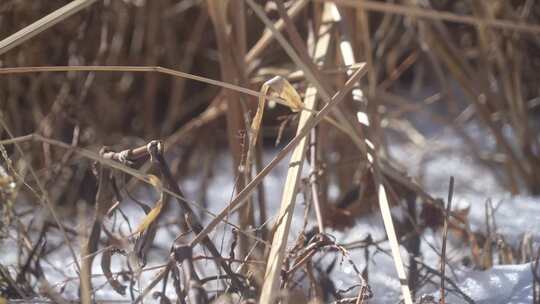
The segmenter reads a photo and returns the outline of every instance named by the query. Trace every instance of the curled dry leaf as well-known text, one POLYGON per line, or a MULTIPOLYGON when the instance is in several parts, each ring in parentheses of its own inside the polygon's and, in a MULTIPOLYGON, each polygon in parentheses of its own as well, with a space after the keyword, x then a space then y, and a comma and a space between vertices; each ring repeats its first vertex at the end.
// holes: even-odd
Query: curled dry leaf
POLYGON ((163 206, 163 189, 162 184, 159 178, 153 175, 148 175, 148 179, 149 183, 153 185, 156 189, 156 190, 160 192, 160 197, 153 208, 146 216, 142 222, 141 222, 137 228, 130 236, 145 232, 152 223, 158 218, 161 213, 163 206))
POLYGON ((299 94, 289 82, 284 78, 280 76, 277 76, 267 81, 262 85, 259 98, 258 108, 251 125, 251 132, 249 142, 249 148, 248 148, 246 168, 250 171, 252 157, 256 144, 261 125, 264 112, 266 97, 271 89, 281 98, 285 101, 280 103, 287 106, 294 112, 298 112, 304 108, 303 103, 299 94))
POLYGON ((292 111, 297 112, 303 109, 303 104, 300 96, 291 84, 284 78, 280 76, 276 76, 269 80, 263 85, 263 90, 266 96, 267 89, 264 89, 266 87, 272 88, 277 94, 281 98, 285 101, 284 105, 288 106, 292 111))
POLYGON ((104 251, 102 255, 101 266, 103 273, 106 278, 108 282, 115 291, 121 295, 125 295, 126 293, 126 286, 122 285, 119 281, 114 278, 110 269, 111 264, 111 260, 113 249, 109 249, 104 251))

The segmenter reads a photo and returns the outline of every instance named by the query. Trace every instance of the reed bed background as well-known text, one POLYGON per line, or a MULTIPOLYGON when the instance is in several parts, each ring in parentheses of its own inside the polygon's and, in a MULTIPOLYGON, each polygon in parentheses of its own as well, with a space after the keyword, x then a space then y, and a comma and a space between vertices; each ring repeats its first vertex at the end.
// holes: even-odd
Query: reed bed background
POLYGON ((180 303, 272 303, 278 299, 284 303, 361 303, 378 299, 370 290, 369 276, 378 270, 350 259, 349 250, 371 249, 393 255, 404 303, 436 301, 418 292, 426 285, 440 285, 443 296, 447 287, 467 301, 471 299, 445 279, 445 249, 440 252, 441 268, 428 268, 419 258, 423 230, 441 230, 441 239, 453 233, 469 246, 473 267, 487 270, 495 264, 518 264, 538 260, 531 238, 514 247, 488 233, 471 230, 466 211, 451 207, 455 181, 449 176, 448 198, 433 197, 425 187, 422 171, 393 156, 392 147, 410 144, 423 153, 420 168, 435 154, 460 154, 485 168, 502 189, 512 194, 540 195, 540 5, 534 0, 485 0, 289 1, 219 0, 29 1, 4 0, 0 4, 0 198, 1 202, 0 255, 16 255, 16 263, 5 264, 0 257, 0 302, 48 300, 57 303, 108 301, 180 303), (358 221, 381 210, 388 238, 346 246, 332 236, 334 231, 350 231, 358 221), (224 174, 234 181, 235 193, 228 202, 209 201, 206 191, 214 175, 224 174), (340 262, 353 264, 358 282, 342 291, 334 286, 331 266, 340 262), (270 193, 263 182, 283 158, 291 158, 281 193, 270 193), (64 250, 66 262, 77 275, 51 281, 49 258, 64 250), (436 147, 433 137, 446 128, 458 134, 461 145, 436 147), (289 234, 295 206, 307 210, 300 235, 289 234), (186 194, 180 186, 197 176, 195 196, 186 194), (229 172, 213 172, 224 156, 233 162, 229 172), (399 206, 408 212, 403 219, 391 218, 390 209, 399 206), (472 136, 469 125, 478 126, 484 137, 472 136), (335 259, 328 267, 320 256, 335 259), (409 254, 399 256, 399 243, 409 254), (128 210, 142 214, 135 221, 128 210), (265 161, 265 152, 272 154, 272 161, 265 161), (145 271, 153 275, 142 280, 145 271))

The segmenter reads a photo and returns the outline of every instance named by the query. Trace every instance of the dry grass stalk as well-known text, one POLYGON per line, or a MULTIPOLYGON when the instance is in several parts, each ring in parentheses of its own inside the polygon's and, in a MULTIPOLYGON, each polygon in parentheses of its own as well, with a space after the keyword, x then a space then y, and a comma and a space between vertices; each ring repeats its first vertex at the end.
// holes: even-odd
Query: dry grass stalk
POLYGON ((78 212, 80 224, 80 228, 81 244, 82 244, 80 252, 81 252, 81 262, 82 264, 80 276, 80 285, 81 303, 86 304, 92 303, 92 294, 91 273, 92 275, 91 266, 91 262, 93 257, 88 258, 87 256, 93 254, 93 252, 90 252, 88 243, 91 242, 87 236, 86 214, 86 210, 85 206, 80 206, 78 212))
POLYGON ((507 29, 535 34, 540 33, 540 26, 529 24, 522 24, 510 21, 503 20, 481 19, 476 17, 459 15, 447 12, 443 12, 429 9, 406 5, 371 1, 365 0, 361 1, 349 0, 316 0, 322 2, 333 2, 339 5, 363 8, 366 10, 381 12, 391 14, 396 14, 427 19, 453 22, 481 26, 485 25, 496 28, 507 29))
MULTIPOLYGON (((274 36, 271 30, 267 29, 266 28, 260 38, 249 51, 246 55, 245 62, 249 64, 263 52, 273 40, 274 36)), ((305 0, 301 0, 293 3, 287 13, 292 19, 299 14, 309 1, 305 0)), ((276 22, 274 26, 279 32, 285 28, 285 23, 282 17, 281 19, 276 22)))
MULTIPOLYGON (((323 10, 318 34, 313 39, 317 41, 311 43, 310 51, 313 55, 314 62, 320 66, 323 66, 330 44, 331 38, 331 30, 334 26, 334 21, 331 14, 331 6, 325 3, 323 10)), ((310 178, 312 193, 312 198, 317 219, 320 234, 325 232, 324 224, 323 207, 319 198, 319 193, 318 189, 319 184, 318 180, 317 149, 317 133, 314 128, 310 136, 310 143, 311 147, 310 154, 310 164, 312 169, 310 173, 310 178)), ((309 86, 305 94, 307 103, 310 98, 315 98, 317 90, 314 86, 309 86)))
MULTIPOLYGON (((213 22, 221 58, 220 63, 222 79, 230 79, 241 85, 246 86, 245 72, 243 63, 246 48, 245 41, 245 18, 243 9, 244 5, 239 1, 234 1, 230 3, 226 1, 217 1, 209 0, 207 2, 210 16, 213 22), (234 10, 236 17, 229 18, 228 12, 229 8, 234 10), (234 52, 233 45, 239 46, 240 52, 234 52), (231 27, 231 31, 227 31, 227 27, 231 27)), ((232 91, 226 91, 229 104, 229 109, 226 114, 228 143, 234 160, 235 175, 238 176, 236 188, 240 192, 251 180, 251 159, 254 155, 249 155, 245 159, 245 142, 250 143, 253 139, 249 131, 245 115, 249 112, 250 107, 245 102, 240 95, 232 91), (239 135, 242 139, 238 140, 239 135)), ((240 217, 239 226, 244 231, 255 225, 254 210, 252 197, 249 197, 247 203, 240 208, 240 217)), ((241 258, 245 257, 251 245, 250 240, 243 235, 239 235, 239 249, 241 258)))
POLYGON ((445 280, 446 258, 446 245, 448 233, 448 225, 449 215, 451 211, 452 201, 454 189, 454 178, 451 176, 450 180, 448 196, 446 211, 444 222, 443 235, 443 240, 441 252, 441 275, 440 298, 440 304, 446 304, 445 295, 445 288, 444 284, 445 280))
MULTIPOLYGON (((307 147, 308 142, 305 137, 293 151, 289 164, 289 167, 282 196, 280 209, 278 213, 274 229, 274 235, 270 252, 268 258, 265 279, 260 298, 260 303, 273 303, 276 290, 279 290, 278 285, 287 244, 288 236, 298 189, 298 185, 307 147)), ((331 23, 325 23, 331 21, 329 9, 327 7, 323 12, 323 20, 324 26, 320 26, 318 38, 315 48, 314 62, 322 62, 327 52, 330 40, 329 31, 331 27, 331 23)), ((306 91, 304 104, 307 109, 315 110, 316 106, 317 90, 314 86, 309 86, 306 91)), ((305 125, 311 114, 308 112, 301 112, 297 134, 305 125)), ((317 206, 320 229, 321 233, 324 230, 320 213, 320 206, 317 206)))
POLYGON ((58 23, 66 19, 96 2, 96 0, 74 0, 62 7, 13 34, 6 38, 0 41, 0 56, 6 52, 32 38, 38 34, 48 29, 58 23))
MULTIPOLYGON (((392 255, 400 283, 403 297, 406 304, 413 304, 410 288, 407 283, 407 279, 400 253, 399 245, 390 210, 390 205, 387 196, 385 187, 383 183, 382 176, 377 153, 377 148, 374 144, 374 140, 369 140, 367 136, 363 139, 366 147, 369 147, 372 152, 368 152, 364 156, 368 161, 371 166, 375 188, 385 228, 391 247, 392 255)), ((371 127, 370 122, 370 113, 366 113, 367 105, 364 100, 362 91, 357 88, 355 92, 353 90, 353 97, 364 109, 357 112, 358 120, 367 130, 371 127)), ((351 42, 342 38, 340 45, 340 49, 343 60, 346 65, 355 64, 356 62, 352 48, 351 42)), ((337 21, 342 19, 338 10, 334 6, 333 13, 337 21)), ((374 78, 372 77, 370 83, 370 90, 374 91, 374 78)), ((372 56, 369 48, 366 56, 372 56)), ((364 17, 364 25, 368 25, 364 17)), ((374 73, 373 69, 367 73, 374 73)))
MULTIPOLYGON (((51 72, 71 72, 80 71, 103 72, 154 72, 181 78, 185 78, 209 84, 249 95, 256 97, 260 97, 264 95, 256 91, 233 84, 209 78, 158 66, 50 66, 48 67, 20 67, 0 68, 0 74, 18 74, 51 72)), ((284 99, 272 97, 264 97, 266 98, 280 104, 287 105, 284 99)))
MULTIPOLYGON (((320 232, 336 218, 322 215, 333 199, 328 190, 336 184, 343 195, 370 176, 370 197, 359 202, 375 206, 378 196, 400 279, 404 283, 394 229, 409 252, 409 285, 413 290, 429 285, 447 284, 447 290, 472 304, 472 299, 441 271, 426 267, 419 258, 419 244, 425 222, 423 215, 392 227, 387 205, 401 197, 407 200, 408 214, 416 214, 416 203, 409 199, 415 195, 433 209, 435 200, 402 172, 391 158, 395 142, 385 142, 389 128, 404 136, 420 153, 420 178, 430 175, 427 164, 434 155, 466 150, 510 191, 538 193, 538 157, 536 52, 539 14, 535 1, 404 1, 331 1, 277 0, 264 3, 248 0, 211 1, 197 0, 155 2, 143 1, 106 1, 87 13, 72 15, 96 1, 76 0, 56 11, 49 2, 34 2, 30 5, 8 0, 0 3, 0 21, 2 65, 14 68, 0 68, 2 108, 0 150, 7 177, 0 173, 0 198, 9 197, 1 209, 0 242, 14 230, 18 239, 18 265, 0 266, 0 302, 12 297, 28 301, 37 296, 65 304, 64 287, 79 289, 79 302, 100 301, 95 279, 101 275, 108 280, 105 288, 140 303, 151 293, 163 303, 171 302, 167 288, 174 286, 178 302, 205 303, 224 294, 255 301, 262 286, 271 291, 281 268, 284 301, 308 302, 303 292, 316 297, 312 302, 357 303, 366 299, 349 290, 347 296, 330 285, 336 269, 322 269, 316 258, 340 245, 316 246, 308 228, 310 208, 305 209, 303 232, 283 262, 275 262, 272 281, 249 273, 262 269, 261 246, 269 247, 262 180, 291 152, 302 162, 308 133, 317 144, 311 150, 311 187, 302 194, 313 198, 320 232), (306 118, 294 137, 265 168, 262 164, 263 138, 271 139, 281 107, 266 113, 262 122, 262 110, 269 99, 286 106, 288 100, 252 90, 277 74, 306 91, 306 103, 317 94, 326 105, 319 113, 302 104, 294 106, 306 118), (217 216, 207 210, 205 189, 212 183, 213 166, 223 154, 233 155, 235 175, 241 179, 237 195, 217 216), (40 264, 68 248, 78 273, 61 282, 49 282, 40 264), (419 115, 439 127, 451 127, 467 147, 444 147, 415 123, 419 115), (156 170, 163 174, 163 198, 157 203, 134 195, 156 170), (166 135, 167 157, 151 163, 144 141, 166 135), (195 202, 188 201, 177 185, 198 170, 202 176, 195 202), (69 207, 96 201, 94 216, 65 221, 63 213, 73 214, 69 207), (337 42, 313 57, 315 44, 310 39, 315 28, 337 42), (481 121, 487 135, 495 138, 494 145, 487 148, 466 128, 481 121), (132 198, 147 216, 133 226, 123 205, 132 198), (46 223, 14 202, 23 197, 31 206, 47 206, 46 223), (228 228, 217 234, 209 234, 221 222, 234 230, 227 258, 219 250, 227 250, 228 228), (357 81, 368 69, 369 110, 357 81), (215 261, 217 274, 199 278, 202 261, 215 261), (146 267, 138 257, 150 254, 167 259, 155 267, 146 267), (179 233, 173 245, 153 240, 157 232, 179 233), (50 39, 12 49, 48 28, 50 39), (197 208, 211 219, 208 226, 202 226, 190 208, 197 208), (112 271, 124 251, 130 256, 128 263, 119 263, 130 270, 112 271), (336 28, 334 20, 326 21, 329 6, 343 19, 336 28), (100 254, 102 273, 92 273, 92 260, 100 254), (156 270, 156 276, 144 287, 143 272, 156 270), (94 153, 104 144, 115 145, 105 156, 94 153), (129 163, 123 163, 125 151, 142 156, 129 163), (313 60, 326 54, 330 55, 321 70, 313 60), (89 168, 96 161, 100 178, 94 180, 89 168), (235 211, 241 211, 239 226, 228 219, 235 211), (354 54, 361 53, 365 62, 358 71, 354 54), (220 236, 225 247, 213 245, 211 237, 220 236), (132 236, 139 236, 133 249, 124 235, 132 236), (179 208, 166 208, 171 199, 178 199, 179 208), (84 239, 80 248, 71 248, 77 237, 84 239), (352 100, 338 104, 352 88, 352 100), (256 123, 249 134, 250 115, 254 113, 256 123), (425 88, 436 90, 416 101, 425 88), (172 210, 181 214, 173 220, 166 217, 172 210), (255 112, 254 96, 259 98, 260 112, 255 112), (23 23, 32 24, 12 36, 23 23), (249 201, 257 190, 258 204, 249 201), (324 119, 326 128, 314 129, 324 119), (55 12, 43 18, 42 12, 55 12), (221 150, 228 142, 230 150, 221 150)), ((498 234, 493 215, 497 209, 486 205, 486 230, 472 231, 467 209, 448 213, 441 206, 432 212, 439 216, 427 226, 437 230, 446 218, 449 234, 459 237, 471 248, 472 263, 479 268, 488 268, 498 263, 526 263, 534 260, 533 241, 528 238, 518 249, 498 234)), ((301 163, 293 163, 277 225, 281 227, 272 250, 283 251, 301 163)), ((389 241, 365 239, 350 246, 364 249, 367 264, 374 249, 389 241)), ((285 139, 295 133, 283 123, 278 131, 285 139)), ((355 274, 367 279, 367 268, 355 274)), ((286 123, 297 122, 290 114, 286 123)), ((369 277, 378 269, 371 267, 369 277)))
MULTIPOLYGON (((268 259, 264 282, 261 293, 260 303, 273 303, 275 294, 278 289, 279 280, 281 272, 283 259, 285 254, 291 221, 294 211, 294 206, 302 169, 305 157, 308 141, 305 136, 293 150, 290 161, 281 201, 281 206, 276 219, 272 244, 268 259)), ((298 125, 297 136, 305 126, 308 120, 312 115, 310 112, 304 111, 300 114, 300 119, 298 125)), ((307 109, 315 110, 315 93, 311 99, 306 99, 304 104, 307 109)), ((291 98, 291 102, 295 104, 300 100, 294 102, 291 98)), ((292 93, 293 88, 289 87, 292 93)))

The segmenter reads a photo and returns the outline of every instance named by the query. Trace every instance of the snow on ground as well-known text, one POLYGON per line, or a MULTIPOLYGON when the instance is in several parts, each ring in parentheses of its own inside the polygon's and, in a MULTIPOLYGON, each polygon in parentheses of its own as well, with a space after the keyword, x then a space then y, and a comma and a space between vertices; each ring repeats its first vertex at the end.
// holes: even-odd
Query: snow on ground
MULTIPOLYGON (((459 285, 462 291, 470 296, 478 304, 500 303, 511 304, 519 304, 532 303, 533 298, 532 293, 532 272, 531 263, 526 264, 495 266, 491 269, 486 271, 464 271, 459 274, 460 278, 459 285)), ((453 296, 448 299, 452 303, 463 303, 462 299, 453 296)))
MULTIPOLYGON (((450 176, 455 176, 454 207, 470 207, 468 218, 473 231, 486 231, 486 209, 489 203, 493 208, 494 218, 493 229, 508 243, 515 246, 528 234, 533 240, 533 254, 537 254, 540 243, 540 197, 512 196, 504 190, 493 177, 493 172, 472 159, 469 152, 464 149, 467 145, 448 129, 444 129, 435 139, 427 141, 425 145, 429 149, 420 149, 411 145, 394 146, 392 151, 399 163, 407 165, 410 176, 421 176, 424 187, 432 196, 446 198, 450 176)), ((516 303, 532 303, 533 280, 531 263, 516 265, 500 265, 485 271, 473 270, 463 266, 454 262, 455 272, 453 278, 461 290, 477 303, 516 303)), ((493 138, 474 123, 470 123, 464 128, 473 139, 485 148, 494 147, 493 138)), ((430 248, 422 248, 425 262, 433 266, 437 266, 438 258, 430 248)), ((468 303, 462 298, 451 294, 448 300, 452 303, 468 303)), ((440 249, 440 233, 434 241, 440 249)), ((438 299, 438 292, 433 292, 434 296, 438 299)), ((447 252, 453 251, 451 246, 447 252)), ((391 301, 382 303, 394 303, 391 301)))
MULTIPOLYGON (((405 144, 392 147, 391 155, 408 167, 409 176, 420 176, 427 191, 435 197, 446 197, 449 177, 454 176, 456 180, 454 204, 471 206, 469 217, 473 229, 484 229, 486 201, 490 199, 495 209, 494 214, 497 232, 511 244, 517 244, 526 232, 531 234, 537 249, 540 243, 540 198, 522 196, 512 197, 506 193, 487 170, 464 153, 441 153, 448 147, 464 146, 451 132, 444 131, 434 140, 425 144, 430 150, 405 144)), ((452 260, 452 271, 447 272, 452 281, 466 294, 477 303, 507 304, 532 303, 532 279, 531 264, 496 266, 486 271, 478 271, 463 266, 459 257, 461 245, 451 242, 448 249, 449 256, 452 260)), ((400 295, 398 282, 391 257, 382 253, 371 255, 368 265, 369 273, 369 283, 375 295, 371 303, 398 303, 400 295)), ((223 153, 215 163, 214 175, 208 185, 209 211, 216 213, 225 207, 234 195, 234 181, 229 174, 232 170, 231 158, 223 153)), ((60 250, 42 265, 50 282, 66 286, 64 295, 69 298, 77 298, 75 280, 64 282, 65 275, 76 279, 75 265, 64 262, 72 260, 68 250, 60 250)), ((376 213, 359 222, 354 228, 344 232, 329 231, 339 244, 362 240, 369 234, 376 240, 383 239, 385 234, 380 214, 376 213)), ((268 216, 273 218, 279 205, 289 158, 285 158, 264 181, 268 204, 268 216)), ((439 262, 438 255, 428 246, 426 241, 440 251, 441 233, 429 231, 424 234, 421 250, 423 262, 437 270, 439 262)), ((349 287, 358 281, 349 263, 341 263, 333 270, 332 275, 338 289, 349 287)), ((156 239, 161 250, 150 258, 150 266, 158 266, 165 262, 169 246, 174 240, 175 235, 161 231, 156 239)), ((293 244, 302 228, 305 208, 302 194, 298 196, 289 242, 293 244)), ((212 235, 216 244, 228 252, 230 227, 222 224, 212 235)), ((199 191, 199 176, 180 182, 189 198, 194 198, 199 191)), ((366 266, 363 249, 350 250, 350 257, 361 270, 366 266)), ((132 220, 132 224, 139 222, 143 215, 139 209, 123 205, 122 209, 132 220)), ((121 299, 106 286, 97 293, 98 299, 121 299)), ((3 264, 16 264, 17 252, 8 251, 0 257, 3 264)), ((438 299, 438 286, 430 285, 419 292, 433 295, 438 299)), ((468 303, 460 296, 449 294, 449 303, 468 303)), ((143 274, 142 283, 149 282, 155 272, 143 274)), ((212 263, 208 262, 203 270, 207 275, 214 269, 212 263)), ((121 270, 124 262, 113 263, 113 271, 121 270)), ((94 263, 94 273, 101 273, 98 258, 94 263)), ((266 152, 265 164, 274 156, 274 152, 266 152)), ((478 128, 471 127, 471 134, 479 133, 478 128)), ((15 243, 8 240, 3 245, 11 247, 15 243)), ((306 177, 309 169, 306 163, 303 170, 306 177)), ((407 262, 406 250, 402 248, 402 255, 407 262)), ((312 212, 310 225, 314 225, 314 216, 312 212)), ((173 287, 167 290, 173 298, 173 287)), ((488 135, 485 144, 490 144, 488 135)), ((382 248, 389 249, 383 243, 382 248)), ((272 225, 273 219, 267 224, 272 225)))
MULTIPOLYGON (((473 229, 483 229, 485 220, 485 203, 489 198, 496 210, 494 214, 497 232, 505 237, 510 244, 517 244, 526 232, 532 234, 535 248, 540 246, 540 198, 521 196, 513 197, 504 192, 486 169, 467 156, 448 153, 431 156, 423 174, 428 192, 435 196, 446 197, 449 177, 454 176, 456 180, 454 201, 456 205, 467 205, 471 207, 469 217, 473 229)), ((496 266, 486 271, 476 271, 461 265, 459 259, 453 263, 453 270, 449 275, 462 291, 477 303, 507 304, 532 303, 532 279, 531 264, 496 266)), ((375 295, 374 300, 370 303, 397 303, 400 296, 399 285, 391 257, 384 254, 376 254, 369 262, 369 283, 375 295)), ((376 240, 383 238, 385 233, 380 215, 374 214, 359 222, 353 229, 345 232, 331 231, 337 242, 343 244, 361 240, 369 234, 376 240)), ((283 181, 287 166, 286 158, 270 175, 264 182, 267 189, 270 216, 278 209, 283 181)), ((210 201, 227 201, 232 194, 233 187, 229 178, 216 176, 216 190, 210 189, 210 201), (219 189, 230 189, 225 192, 219 189)), ((334 270, 336 281, 336 288, 346 288, 358 282, 348 263, 343 263, 334 270)), ((303 197, 299 194, 289 241, 291 245, 302 228, 304 213, 303 197)), ((393 151, 400 163, 414 162, 411 152, 421 156, 415 161, 425 161, 418 151, 412 151, 410 147, 394 147, 393 151), (406 160, 398 158, 400 153, 407 156, 406 160)), ((437 254, 423 242, 422 249, 424 263, 438 270, 439 259, 437 254)), ((366 266, 363 250, 351 250, 350 255, 360 269, 366 266)), ((454 146, 459 140, 450 133, 438 138, 438 146, 454 146)), ((426 232, 424 238, 439 250, 441 246, 440 233, 426 232)), ((448 303, 467 303, 462 297, 450 294, 448 303)), ((438 299, 438 286, 431 286, 420 292, 431 293, 438 299)), ((453 248, 451 243, 448 252, 459 252, 459 248, 453 248)), ((271 158, 273 153, 269 153, 264 156, 267 163, 271 158)), ((222 166, 231 162, 224 159, 218 162, 222 166)), ((402 247, 402 255, 407 262, 406 250, 402 247)), ((308 164, 304 168, 304 176, 307 176, 308 164)), ((412 176, 419 174, 410 169, 412 176)), ((390 249, 383 244, 384 249, 390 249)))

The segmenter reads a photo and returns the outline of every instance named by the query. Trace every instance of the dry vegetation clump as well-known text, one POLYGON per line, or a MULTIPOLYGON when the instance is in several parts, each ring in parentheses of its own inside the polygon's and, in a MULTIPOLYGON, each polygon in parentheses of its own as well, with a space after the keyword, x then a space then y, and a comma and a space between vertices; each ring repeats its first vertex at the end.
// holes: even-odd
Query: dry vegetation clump
POLYGON ((278 299, 288 303, 364 303, 379 296, 371 291, 369 279, 378 269, 351 257, 352 250, 364 250, 366 261, 380 252, 393 257, 404 303, 436 301, 420 291, 438 288, 472 302, 447 275, 445 248, 439 253, 442 267, 435 269, 421 259, 420 244, 425 230, 441 231, 444 247, 448 236, 462 240, 469 248, 468 263, 481 270, 498 264, 539 263, 532 236, 526 234, 517 246, 496 232, 493 203, 485 203, 486 227, 481 231, 472 231, 467 209, 452 208, 453 177, 450 182, 448 199, 435 198, 426 191, 422 175, 409 177, 407 163, 391 155, 392 146, 413 145, 421 154, 420 173, 433 155, 460 153, 489 170, 502 189, 514 194, 540 195, 540 86, 540 4, 530 0, 329 1, 179 0, 126 0, 26 1, 4 0, 0 4, 0 303, 46 300, 56 303, 108 301, 142 302, 151 296, 163 303, 272 303, 278 299), (336 231, 350 231, 359 221, 380 210, 388 237, 378 240, 369 237, 345 245, 334 237, 336 231), (229 201, 210 201, 208 191, 217 175, 226 175, 236 187, 229 201), (281 193, 269 191, 266 178, 284 158, 290 159, 281 193), (430 137, 446 127, 458 134, 462 144, 439 148, 430 137), (338 287, 336 274, 345 263, 352 271, 355 283, 338 287), (389 209, 398 206, 407 212, 402 219, 393 218, 389 209), (410 255, 402 261, 398 244, 404 245, 410 255), (479 126, 482 136, 472 136, 469 125, 479 126), (223 169, 223 159, 231 158, 232 169, 223 169), (178 184, 195 184, 185 193, 178 184), (305 218, 293 215, 295 204, 305 218), (270 163, 262 156, 272 154, 270 163))

